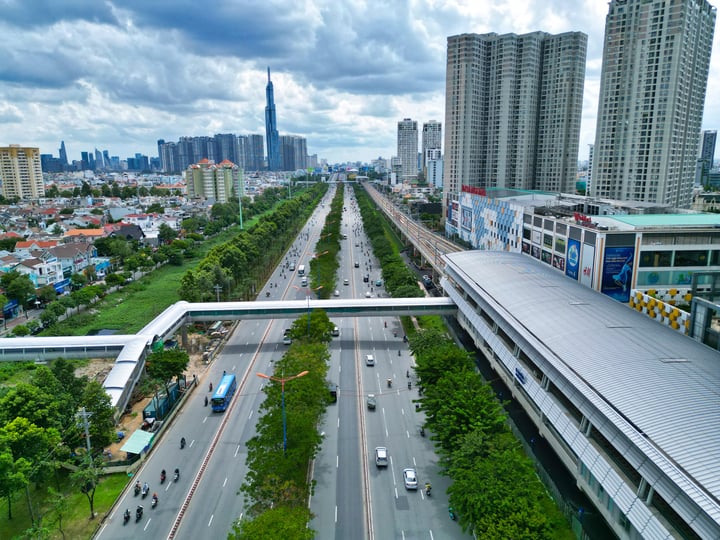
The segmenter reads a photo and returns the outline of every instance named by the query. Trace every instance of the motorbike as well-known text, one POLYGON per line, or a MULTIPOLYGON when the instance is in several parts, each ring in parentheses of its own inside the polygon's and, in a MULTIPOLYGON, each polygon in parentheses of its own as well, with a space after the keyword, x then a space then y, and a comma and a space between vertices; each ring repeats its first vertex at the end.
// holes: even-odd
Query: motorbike
POLYGON ((455 521, 457 517, 452 507, 449 507, 449 515, 451 519, 451 520, 455 521))
POLYGON ((174 482, 177 482, 179 478, 179 469, 175 469, 174 474, 174 482))
POLYGON ((205 396, 204 405, 207 406, 208 404, 208 400, 207 396, 205 396))
POLYGON ((184 449, 185 445, 186 445, 186 441, 184 437, 182 437, 180 443, 180 448, 183 449, 184 449))
POLYGON ((124 521, 124 526, 129 520, 131 515, 130 514, 129 509, 126 509, 126 510, 123 517, 124 521))
POLYGON ((143 511, 143 507, 139 505, 136 511, 136 522, 140 521, 141 517, 142 519, 143 511))
POLYGON ((136 496, 140 493, 141 489, 139 483, 135 483, 137 484, 134 487, 134 495, 136 496))
POLYGON ((392 386, 392 381, 391 379, 387 379, 387 384, 388 388, 391 388, 392 386))
POLYGON ((270 293, 268 290, 266 293, 266 297, 270 297, 270 293))
POLYGON ((146 482, 142 489, 142 498, 145 499, 149 492, 149 487, 146 482))
POLYGON ((419 430, 421 436, 424 437, 425 437, 425 432, 424 427, 420 427, 419 430))
POLYGON ((162 485, 166 479, 166 471, 164 470, 163 469, 160 475, 160 481, 162 485))
POLYGON ((425 492, 426 496, 430 497, 431 491, 431 485, 428 483, 426 483, 425 486, 425 492))
POLYGON ((151 506, 151 508, 155 508, 158 502, 158 498, 155 494, 152 499, 151 506))
POLYGON ((411 390, 411 381, 408 381, 408 390, 411 390))

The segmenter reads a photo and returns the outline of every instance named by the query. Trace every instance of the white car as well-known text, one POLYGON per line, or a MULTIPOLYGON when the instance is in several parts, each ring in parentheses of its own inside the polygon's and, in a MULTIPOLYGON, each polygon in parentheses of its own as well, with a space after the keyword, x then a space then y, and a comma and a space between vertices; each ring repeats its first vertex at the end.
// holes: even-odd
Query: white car
POLYGON ((416 472, 414 468, 405 468, 403 471, 403 477, 405 488, 409 490, 417 490, 418 482, 416 472))
POLYGON ((365 297, 367 298, 371 298, 372 296, 372 294, 368 291, 365 292, 365 297))
POLYGON ((373 355, 368 354, 368 355, 365 356, 365 360, 366 366, 374 366, 375 364, 375 360, 373 355))
POLYGON ((339 290, 335 290, 334 292, 334 296, 337 297, 341 296, 340 295, 340 294, 339 290))

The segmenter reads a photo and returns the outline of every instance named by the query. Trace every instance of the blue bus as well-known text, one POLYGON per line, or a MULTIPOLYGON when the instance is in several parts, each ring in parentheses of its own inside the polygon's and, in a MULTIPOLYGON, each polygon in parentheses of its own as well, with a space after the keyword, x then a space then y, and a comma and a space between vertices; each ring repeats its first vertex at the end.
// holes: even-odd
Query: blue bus
POLYGON ((211 400, 212 408, 213 412, 222 412, 226 410, 229 405, 236 390, 236 378, 234 374, 225 374, 216 388, 216 390, 211 400))

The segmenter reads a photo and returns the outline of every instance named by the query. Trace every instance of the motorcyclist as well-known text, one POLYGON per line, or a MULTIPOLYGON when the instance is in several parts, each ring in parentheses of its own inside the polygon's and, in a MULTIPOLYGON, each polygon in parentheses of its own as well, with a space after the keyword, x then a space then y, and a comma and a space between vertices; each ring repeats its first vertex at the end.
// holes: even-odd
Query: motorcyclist
POLYGON ((430 495, 431 489, 431 484, 428 482, 426 482, 425 485, 425 489, 426 495, 430 495))
POLYGON ((205 396, 204 403, 205 406, 209 405, 208 404, 208 398, 209 397, 205 396))
POLYGON ((130 518, 131 515, 129 509, 126 508, 125 512, 124 513, 124 521, 126 521, 127 522, 130 518))
POLYGON ((139 480, 137 480, 135 485, 134 490, 136 494, 140 492, 141 488, 141 486, 139 480))
POLYGON ((179 478, 179 470, 177 467, 174 471, 174 478, 176 482, 179 478))
POLYGON ((387 380, 387 386, 390 387, 392 386, 392 380, 393 379, 389 378, 387 380))
POLYGON ((411 388, 411 381, 408 381, 407 386, 408 384, 408 390, 412 389, 411 388))
POLYGON ((184 437, 182 437, 180 443, 181 449, 185 447, 186 443, 186 441, 184 437))
POLYGON ((157 493, 153 493, 152 500, 152 502, 153 506, 157 504, 158 502, 158 497, 157 493))
POLYGON ((149 490, 149 486, 147 482, 144 482, 142 490, 143 494, 147 494, 147 493, 149 490))
POLYGON ((142 517, 143 513, 143 507, 144 506, 140 505, 137 507, 136 514, 136 519, 138 520, 142 517))
POLYGON ((165 469, 163 469, 160 476, 161 478, 161 483, 165 481, 166 477, 166 473, 165 469))

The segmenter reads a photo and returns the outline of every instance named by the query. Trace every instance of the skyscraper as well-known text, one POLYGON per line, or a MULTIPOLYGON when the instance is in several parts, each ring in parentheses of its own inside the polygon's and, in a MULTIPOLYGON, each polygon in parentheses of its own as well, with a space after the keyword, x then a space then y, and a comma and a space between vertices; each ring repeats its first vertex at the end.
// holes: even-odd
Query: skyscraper
POLYGON ((524 35, 465 34, 448 37, 443 189, 444 205, 466 185, 480 188, 497 187, 559 191, 573 191, 577 164, 586 52, 587 36, 579 31, 553 35, 538 31, 524 35))
MULTIPOLYGON (((428 150, 440 150, 442 143, 442 126, 440 122, 431 119, 430 121, 423 124, 422 133, 422 165, 421 167, 427 181, 427 172, 428 150)), ((437 155, 434 151, 433 156, 437 155)))
POLYGON ((714 165, 714 160, 717 137, 717 130, 708 130, 703 132, 700 159, 704 162, 708 169, 712 169, 714 165))
POLYGON ((2 182, 2 195, 8 199, 36 199, 45 196, 39 148, 23 147, 13 144, 8 147, 0 147, 0 178, 2 182))
POLYGON ((401 178, 397 180, 403 183, 417 178, 418 170, 418 132, 417 121, 406 118, 398 122, 397 145, 397 156, 401 161, 401 178))
POLYGON ((703 112, 716 14, 715 9, 705 0, 611 0, 606 22, 591 194, 597 197, 665 204, 681 208, 689 207, 691 203, 701 124, 703 112))
POLYGON ((245 146, 245 170, 253 170, 257 171, 263 169, 264 151, 263 137, 259 134, 251 134, 247 136, 247 143, 245 146))
POLYGON ((279 136, 277 128, 276 111, 275 109, 273 85, 270 78, 270 70, 268 66, 268 80, 266 88, 266 100, 267 104, 265 110, 266 143, 268 159, 268 169, 271 171, 279 171, 281 166, 280 159, 279 136))
POLYGON ((63 167, 66 167, 68 164, 67 154, 65 145, 64 141, 61 141, 61 144, 59 150, 59 158, 61 163, 63 167))

